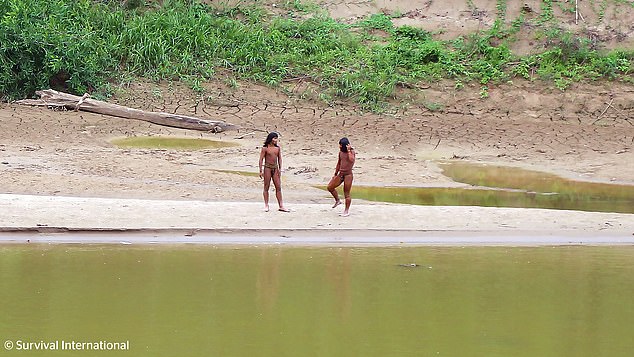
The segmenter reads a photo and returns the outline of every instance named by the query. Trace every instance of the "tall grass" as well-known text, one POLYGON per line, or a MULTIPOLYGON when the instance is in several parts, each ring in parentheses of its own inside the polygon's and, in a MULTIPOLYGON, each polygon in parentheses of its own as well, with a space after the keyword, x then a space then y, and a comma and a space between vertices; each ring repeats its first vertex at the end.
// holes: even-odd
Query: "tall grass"
POLYGON ((563 90, 572 81, 591 79, 617 79, 629 76, 634 68, 634 51, 599 52, 591 44, 560 32, 553 32, 548 46, 541 54, 518 58, 512 54, 505 40, 513 31, 506 31, 500 21, 490 30, 449 41, 435 41, 430 33, 410 26, 395 27, 388 16, 381 14, 371 16, 352 25, 346 25, 322 15, 287 18, 271 16, 259 8, 239 5, 233 8, 215 9, 190 0, 165 0, 161 6, 132 6, 133 2, 77 0, 0 0, 0 94, 5 100, 33 95, 36 90, 51 87, 77 93, 103 91, 107 84, 121 76, 144 77, 154 79, 183 80, 193 77, 200 81, 211 79, 219 68, 229 70, 235 77, 277 86, 285 80, 301 77, 312 81, 326 98, 349 98, 368 108, 376 109, 393 94, 396 86, 443 79, 453 79, 460 83, 475 81, 484 85, 492 81, 505 81, 516 76, 550 80, 563 90))
POLYGON ((47 87, 54 81, 64 82, 69 87, 78 92, 94 90, 115 66, 116 61, 110 49, 111 44, 107 43, 100 24, 93 21, 97 14, 89 1, 39 0, 22 0, 16 1, 0 0, 0 94, 11 98, 20 97, 32 94, 34 90, 47 87))

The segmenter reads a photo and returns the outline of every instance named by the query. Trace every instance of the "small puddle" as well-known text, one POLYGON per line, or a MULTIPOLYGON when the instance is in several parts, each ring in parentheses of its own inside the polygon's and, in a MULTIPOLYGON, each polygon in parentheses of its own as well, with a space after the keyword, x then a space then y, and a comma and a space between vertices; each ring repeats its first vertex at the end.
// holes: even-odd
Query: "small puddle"
POLYGON ((259 177, 259 173, 255 172, 244 171, 234 170, 211 169, 208 169, 208 170, 216 172, 231 174, 242 176, 251 177, 259 177))
POLYGON ((353 198, 383 202, 423 205, 446 206, 474 206, 497 207, 536 208, 622 213, 634 213, 634 185, 621 185, 585 182, 570 180, 551 174, 508 167, 483 165, 464 163, 444 163, 440 165, 444 174, 456 181, 477 186, 464 188, 383 187, 355 186, 352 191, 353 198))
POLYGON ((190 150, 197 150, 211 148, 219 148, 240 146, 237 144, 228 142, 196 138, 181 138, 154 136, 135 136, 131 137, 119 138, 111 140, 111 143, 121 148, 138 148, 161 149, 190 150))

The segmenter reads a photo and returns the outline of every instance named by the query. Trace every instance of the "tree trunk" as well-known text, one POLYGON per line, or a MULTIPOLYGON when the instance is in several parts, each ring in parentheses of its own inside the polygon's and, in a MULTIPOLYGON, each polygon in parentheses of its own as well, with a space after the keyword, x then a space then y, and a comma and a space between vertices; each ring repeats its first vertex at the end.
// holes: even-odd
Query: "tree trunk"
POLYGON ((194 117, 162 112, 150 112, 109 103, 88 98, 87 94, 81 97, 49 89, 35 92, 41 99, 27 99, 16 101, 19 104, 38 106, 43 106, 57 108, 64 108, 70 110, 79 110, 106 115, 130 119, 141 120, 160 125, 179 128, 213 132, 217 133, 229 130, 237 130, 238 126, 221 121, 207 120, 194 117))

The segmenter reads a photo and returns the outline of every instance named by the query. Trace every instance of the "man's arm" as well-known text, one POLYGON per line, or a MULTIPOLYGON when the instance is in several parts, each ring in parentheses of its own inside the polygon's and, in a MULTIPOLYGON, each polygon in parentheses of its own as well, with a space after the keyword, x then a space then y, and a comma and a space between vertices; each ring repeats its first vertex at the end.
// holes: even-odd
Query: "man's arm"
POLYGON ((265 150, 267 150, 263 147, 261 150, 258 164, 259 168, 259 175, 261 179, 263 175, 262 167, 265 156, 265 150))
POLYGON ((278 164, 280 172, 284 171, 283 170, 282 161, 282 153, 281 146, 278 150, 278 155, 277 160, 278 158, 278 164))

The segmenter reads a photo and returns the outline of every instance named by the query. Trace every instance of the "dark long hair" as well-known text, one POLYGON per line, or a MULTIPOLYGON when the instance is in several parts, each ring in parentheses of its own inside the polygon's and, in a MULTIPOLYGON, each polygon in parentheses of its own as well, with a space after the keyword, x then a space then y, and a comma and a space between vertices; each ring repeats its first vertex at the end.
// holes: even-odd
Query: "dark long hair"
POLYGON ((264 147, 268 146, 272 141, 273 138, 278 138, 279 136, 280 135, 276 132, 272 132, 270 133, 269 133, 264 143, 264 147))
POLYGON ((347 137, 344 137, 339 140, 340 148, 340 150, 343 152, 348 152, 347 147, 350 143, 350 142, 347 137))

